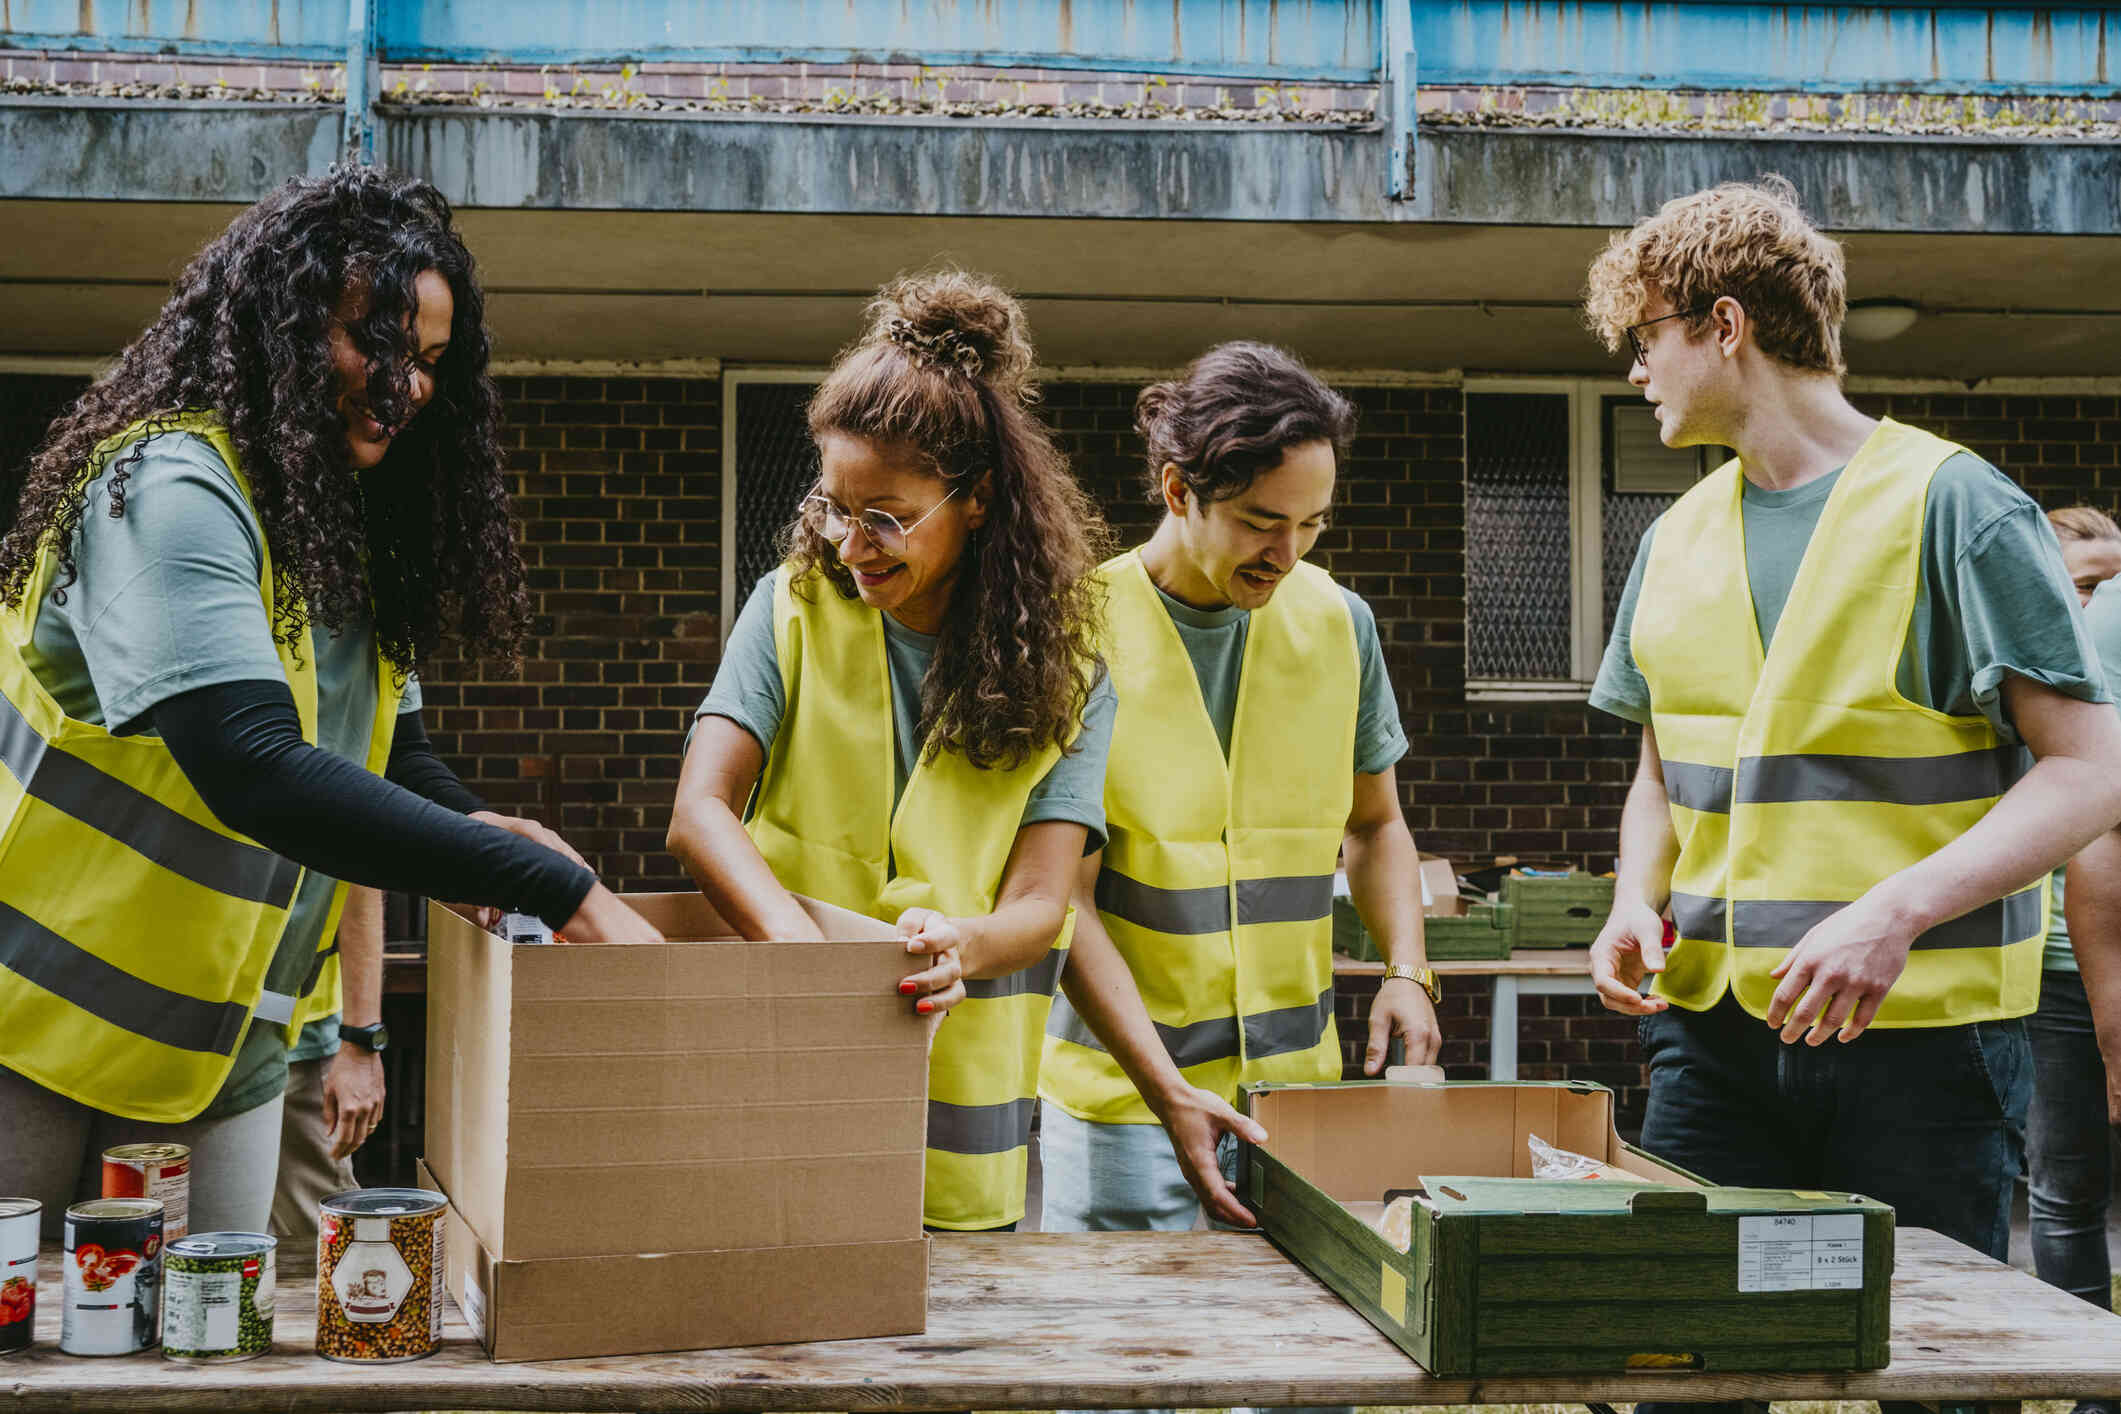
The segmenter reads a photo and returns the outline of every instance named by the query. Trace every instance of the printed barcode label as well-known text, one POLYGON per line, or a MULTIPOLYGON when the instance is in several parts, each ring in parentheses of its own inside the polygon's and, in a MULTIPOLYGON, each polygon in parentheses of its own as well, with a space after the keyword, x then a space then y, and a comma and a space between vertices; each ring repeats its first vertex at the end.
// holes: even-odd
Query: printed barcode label
POLYGON ((1741 1293, 1810 1290, 1860 1290, 1863 1285, 1864 1220, 1860 1214, 1796 1215, 1739 1218, 1738 1288, 1741 1293))

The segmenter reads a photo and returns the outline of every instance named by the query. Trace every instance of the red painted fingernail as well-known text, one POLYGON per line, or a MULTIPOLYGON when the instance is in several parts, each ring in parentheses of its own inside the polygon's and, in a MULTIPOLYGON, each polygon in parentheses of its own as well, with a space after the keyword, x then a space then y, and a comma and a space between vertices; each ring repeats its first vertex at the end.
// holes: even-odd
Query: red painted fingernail
POLYGON ((933 1003, 925 999, 917 1003, 917 1011, 924 1015, 930 1013, 933 1008, 933 1003))
POLYGON ((915 990, 915 984, 911 979, 901 981, 899 985, 899 990, 902 995, 911 995, 915 990))

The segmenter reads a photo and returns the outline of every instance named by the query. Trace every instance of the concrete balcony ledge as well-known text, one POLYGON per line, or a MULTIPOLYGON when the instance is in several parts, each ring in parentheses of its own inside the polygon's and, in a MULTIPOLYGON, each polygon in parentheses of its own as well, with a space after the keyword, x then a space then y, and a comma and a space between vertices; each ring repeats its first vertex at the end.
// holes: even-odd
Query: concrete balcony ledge
MULTIPOLYGON (((1842 231, 2073 235, 2121 235, 2121 145, 2092 140, 1938 136, 1665 134, 1587 129, 1422 126, 1412 201, 1385 198, 1383 134, 1374 126, 1185 124, 1162 120, 846 118, 823 114, 749 115, 587 113, 457 107, 384 107, 377 119, 378 158, 432 179, 458 204, 484 208, 971 216, 1565 226, 1625 226, 1670 197, 1721 181, 1778 171, 1792 180, 1825 226, 1842 231)), ((340 110, 321 104, 18 97, 0 101, 0 198, 251 202, 292 174, 322 169, 339 150, 340 110)))

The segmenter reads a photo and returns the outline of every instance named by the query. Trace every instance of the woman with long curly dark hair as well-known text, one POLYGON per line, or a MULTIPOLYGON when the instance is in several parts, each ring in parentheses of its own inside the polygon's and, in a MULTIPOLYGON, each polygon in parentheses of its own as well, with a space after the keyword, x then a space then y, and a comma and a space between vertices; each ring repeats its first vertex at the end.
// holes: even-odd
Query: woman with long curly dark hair
MULTIPOLYGON (((431 185, 351 165, 288 184, 241 215, 193 260, 156 321, 53 427, 30 468, 17 519, 0 547, 0 761, 9 771, 0 844, 0 1067, 0 1190, 42 1196, 49 1226, 77 1191, 94 1192, 97 1152, 119 1140, 177 1139, 193 1148, 192 1225, 257 1231, 270 1208, 289 1043, 339 1004, 335 930, 349 882, 534 911, 580 940, 647 940, 656 936, 547 830, 485 809, 428 748, 411 670, 451 635, 488 658, 517 656, 528 607, 509 523, 481 293, 447 204, 431 185)), ((378 958, 364 957, 341 1039, 374 1067, 378 958)), ((380 1103, 379 1071, 363 1115, 370 1127, 380 1103)))
POLYGON ((786 563, 759 582, 737 623, 687 752, 668 842, 719 911, 751 938, 816 938, 792 891, 892 920, 928 966, 900 986, 923 1014, 951 1013, 932 1050, 925 1214, 931 1227, 993 1230, 1022 1219, 1028 1134, 1042 1028, 1069 938, 1069 896, 1086 845, 1102 840, 1103 766, 1115 700, 1093 653, 1101 615, 1090 579, 1107 532, 1030 406, 1032 354, 1020 306, 992 283, 953 270, 891 282, 870 305, 863 336, 840 357, 808 407, 821 473, 789 531, 786 563))

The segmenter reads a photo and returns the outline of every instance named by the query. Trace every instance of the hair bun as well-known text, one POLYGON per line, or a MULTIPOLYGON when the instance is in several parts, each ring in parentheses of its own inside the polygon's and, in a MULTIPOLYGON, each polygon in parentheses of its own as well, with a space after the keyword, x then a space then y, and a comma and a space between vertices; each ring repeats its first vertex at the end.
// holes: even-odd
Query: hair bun
POLYGON ((1023 310, 1016 300, 992 281, 954 268, 897 277, 883 287, 868 306, 865 342, 894 344, 920 363, 981 380, 1014 397, 1023 395, 1034 358, 1023 310))

